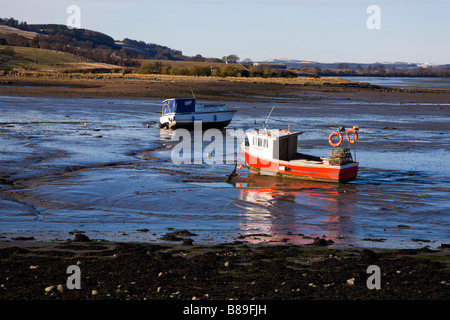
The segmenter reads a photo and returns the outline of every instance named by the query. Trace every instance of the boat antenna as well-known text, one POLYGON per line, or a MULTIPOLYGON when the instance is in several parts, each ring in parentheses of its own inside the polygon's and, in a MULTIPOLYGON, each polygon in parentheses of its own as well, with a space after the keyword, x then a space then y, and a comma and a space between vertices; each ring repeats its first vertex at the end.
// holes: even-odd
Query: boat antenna
POLYGON ((271 114, 274 108, 274 106, 273 106, 268 116, 264 122, 263 120, 263 128, 265 128, 265 124, 266 125, 271 114))

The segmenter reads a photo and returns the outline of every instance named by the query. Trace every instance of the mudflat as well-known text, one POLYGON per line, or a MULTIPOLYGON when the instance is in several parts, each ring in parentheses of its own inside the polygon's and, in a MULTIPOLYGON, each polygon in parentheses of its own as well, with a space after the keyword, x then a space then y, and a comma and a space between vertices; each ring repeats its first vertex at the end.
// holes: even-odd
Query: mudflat
POLYGON ((317 239, 309 245, 300 246, 290 245, 249 245, 238 242, 208 246, 177 245, 165 243, 157 244, 135 243, 92 242, 78 241, 43 243, 29 241, 0 242, 0 263, 1 277, 0 299, 5 300, 205 300, 397 300, 447 300, 450 290, 448 247, 437 250, 421 249, 391 250, 347 248, 343 249, 333 249, 317 239), (81 272, 79 289, 70 287, 72 272, 66 273, 68 266, 78 266, 81 272), (377 282, 369 266, 379 266, 380 274, 377 282))
POLYGON ((296 99, 305 100, 334 97, 340 99, 353 99, 357 98, 372 102, 423 102, 442 103, 450 101, 450 90, 426 90, 418 88, 400 89, 383 87, 341 79, 331 78, 312 79, 304 78, 300 79, 226 78, 220 78, 152 75, 147 77, 139 76, 127 76, 95 75, 89 76, 81 75, 70 78, 65 77, 47 76, 38 77, 34 76, 19 77, 15 76, 6 76, 0 77, 0 94, 9 95, 86 97, 143 98, 159 98, 164 100, 169 97, 190 97, 194 94, 196 98, 207 100, 236 101, 265 101, 276 98, 280 101, 296 99))
MULTIPOLYGON (((307 245, 253 245, 238 241, 208 246, 194 245, 187 240, 183 246, 162 241, 158 244, 145 243, 90 241, 41 242, 19 238, 15 239, 0 239, 0 300, 226 300, 230 299, 257 300, 386 300, 448 300, 450 290, 448 244, 443 244, 437 249, 366 249, 354 247, 336 248, 318 238, 307 245), (67 288, 67 266, 78 265, 81 271, 81 289, 67 288), (372 264, 380 268, 380 289, 369 289, 368 282, 370 275, 367 271, 372 264)), ((29 96, 147 98, 190 97, 194 93, 198 99, 228 101, 314 101, 322 99, 356 100, 372 102, 425 103, 450 103, 450 91, 434 91, 415 88, 404 90, 348 83, 304 83, 274 82, 179 78, 119 79, 61 79, 5 76, 0 79, 0 95, 29 96)), ((395 117, 398 108, 390 108, 385 110, 395 117)), ((359 108, 350 104, 346 108, 359 108)), ((417 123, 424 127, 428 123, 417 123)), ((437 130, 449 130, 443 127, 437 130)))

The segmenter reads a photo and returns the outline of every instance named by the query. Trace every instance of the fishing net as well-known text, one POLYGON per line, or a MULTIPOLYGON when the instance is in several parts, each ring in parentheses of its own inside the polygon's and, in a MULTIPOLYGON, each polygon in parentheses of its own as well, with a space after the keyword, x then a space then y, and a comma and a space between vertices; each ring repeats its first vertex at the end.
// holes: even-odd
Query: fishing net
POLYGON ((351 152, 349 148, 343 148, 345 149, 332 150, 329 155, 329 164, 332 165, 345 165, 345 164, 353 162, 351 152))

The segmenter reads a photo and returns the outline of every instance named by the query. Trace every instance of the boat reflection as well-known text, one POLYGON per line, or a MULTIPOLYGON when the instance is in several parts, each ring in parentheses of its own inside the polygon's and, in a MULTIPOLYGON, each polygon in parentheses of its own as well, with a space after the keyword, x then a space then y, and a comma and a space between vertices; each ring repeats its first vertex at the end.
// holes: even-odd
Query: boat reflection
POLYGON ((259 243, 264 242, 277 243, 310 244, 317 237, 333 240, 336 243, 344 243, 352 234, 352 218, 354 211, 355 185, 303 181, 295 179, 287 179, 276 176, 265 176, 249 173, 248 177, 239 177, 234 182, 235 187, 240 188, 239 196, 233 204, 242 209, 240 227, 242 234, 242 238, 251 243, 259 243))

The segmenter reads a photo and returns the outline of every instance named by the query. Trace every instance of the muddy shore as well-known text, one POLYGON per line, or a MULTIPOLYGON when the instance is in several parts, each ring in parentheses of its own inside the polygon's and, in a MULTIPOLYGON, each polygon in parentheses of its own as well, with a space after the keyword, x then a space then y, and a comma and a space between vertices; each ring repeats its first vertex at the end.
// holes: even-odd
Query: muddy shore
POLYGON ((278 246, 250 245, 240 242, 207 246, 200 246, 189 244, 189 231, 178 234, 185 242, 163 242, 159 244, 102 242, 92 241, 85 235, 62 242, 43 243, 20 239, 0 242, 0 300, 7 300, 447 300, 450 292, 449 259, 448 246, 444 245, 438 250, 421 249, 393 250, 346 248, 336 249, 317 239, 307 246, 278 246), (80 289, 68 287, 67 280, 72 273, 65 270, 73 264, 81 268, 80 289), (379 288, 367 288, 372 274, 366 270, 373 264, 380 268, 379 288))
POLYGON ((400 89, 376 86, 365 83, 346 83, 328 84, 325 80, 323 85, 314 85, 290 83, 287 79, 285 83, 267 82, 259 82, 216 79, 198 79, 186 80, 182 77, 177 80, 166 80, 156 79, 152 80, 108 79, 87 79, 81 80, 24 78, 2 76, 0 80, 0 95, 42 96, 71 97, 87 97, 134 98, 141 99, 150 98, 165 99, 169 97, 192 97, 193 93, 197 99, 204 100, 235 101, 271 101, 275 98, 278 102, 296 100, 312 100, 333 98, 342 100, 361 99, 370 102, 395 102, 404 103, 417 102, 448 103, 450 99, 450 90, 427 90, 418 88, 400 89))
MULTIPOLYGON (((163 241, 159 244, 102 242, 92 241, 38 242, 31 239, 0 239, 0 301, 43 300, 69 300, 73 301, 96 300, 180 300, 184 301, 211 300, 348 300, 448 300, 450 291, 449 254, 448 245, 442 245, 438 250, 422 249, 403 249, 393 250, 350 248, 338 249, 319 240, 303 246, 287 245, 250 245, 239 242, 208 246, 190 245, 189 241, 163 241), (78 265, 81 270, 81 289, 68 289, 66 282, 68 275, 66 271, 69 265, 78 265), (367 267, 377 265, 381 271, 381 289, 367 289, 367 267)), ((332 97, 342 100, 358 99, 373 102, 405 102, 450 103, 450 91, 402 90, 376 87, 334 86, 306 86, 211 80, 207 81, 170 81, 64 80, 15 79, 0 78, 0 95, 76 97, 159 98, 191 96, 191 89, 198 99, 228 101, 267 101, 276 98, 280 101, 294 99, 306 100, 332 97)))

